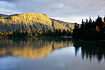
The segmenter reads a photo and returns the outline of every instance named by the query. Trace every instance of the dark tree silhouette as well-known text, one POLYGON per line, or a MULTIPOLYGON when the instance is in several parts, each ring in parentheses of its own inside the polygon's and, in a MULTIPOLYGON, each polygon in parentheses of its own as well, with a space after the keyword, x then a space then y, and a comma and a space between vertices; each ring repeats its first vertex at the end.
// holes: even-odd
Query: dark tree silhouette
POLYGON ((75 24, 73 32, 73 34, 72 34, 74 39, 78 39, 91 40, 101 40, 105 39, 104 35, 105 37, 105 17, 103 21, 102 17, 98 16, 99 17, 95 20, 97 21, 93 21, 90 17, 89 20, 89 22, 87 18, 85 23, 83 19, 82 18, 82 23, 80 29, 77 24, 75 24))

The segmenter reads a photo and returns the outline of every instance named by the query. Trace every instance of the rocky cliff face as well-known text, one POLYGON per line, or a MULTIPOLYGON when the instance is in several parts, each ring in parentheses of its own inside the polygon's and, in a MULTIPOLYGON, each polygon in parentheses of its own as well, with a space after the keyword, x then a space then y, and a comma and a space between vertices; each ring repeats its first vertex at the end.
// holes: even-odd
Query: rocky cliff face
POLYGON ((19 14, 11 15, 7 16, 7 15, 2 16, 1 14, 0 21, 0 31, 8 31, 23 30, 36 30, 34 29, 38 30, 39 28, 43 30, 54 29, 66 29, 64 30, 69 29, 71 29, 69 28, 73 29, 74 25, 73 23, 70 23, 56 20, 52 19, 50 19, 47 15, 38 13, 23 13, 25 14, 19 14))

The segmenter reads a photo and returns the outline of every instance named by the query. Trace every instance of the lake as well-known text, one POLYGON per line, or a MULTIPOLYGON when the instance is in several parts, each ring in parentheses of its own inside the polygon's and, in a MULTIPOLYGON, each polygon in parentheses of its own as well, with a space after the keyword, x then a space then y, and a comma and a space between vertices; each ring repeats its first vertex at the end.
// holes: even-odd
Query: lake
POLYGON ((40 38, 30 39, 26 38, 28 39, 0 39, 0 70, 105 70, 105 41, 86 41, 74 40, 67 38, 40 38))

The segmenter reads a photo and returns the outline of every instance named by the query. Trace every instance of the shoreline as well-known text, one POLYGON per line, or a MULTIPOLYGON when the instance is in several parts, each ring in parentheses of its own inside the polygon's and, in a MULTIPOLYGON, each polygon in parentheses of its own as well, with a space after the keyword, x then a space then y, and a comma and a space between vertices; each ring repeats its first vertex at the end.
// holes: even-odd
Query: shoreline
POLYGON ((49 37, 39 36, 40 37, 36 36, 26 37, 6 37, 0 36, 0 39, 4 39, 9 38, 7 39, 17 38, 21 39, 26 38, 72 38, 72 36, 60 36, 56 37, 48 36, 49 37))

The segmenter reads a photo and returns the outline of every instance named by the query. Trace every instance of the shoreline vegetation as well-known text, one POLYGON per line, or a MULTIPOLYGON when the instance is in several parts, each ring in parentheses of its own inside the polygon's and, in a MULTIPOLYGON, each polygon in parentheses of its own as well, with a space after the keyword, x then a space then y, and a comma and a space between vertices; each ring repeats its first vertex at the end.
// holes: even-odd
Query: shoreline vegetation
POLYGON ((105 17, 103 18, 99 16, 98 17, 96 20, 97 21, 95 21, 90 18, 89 21, 87 18, 85 22, 82 18, 82 23, 80 28, 78 24, 75 24, 75 25, 72 36, 74 39, 85 40, 90 40, 88 41, 95 40, 105 40, 105 17))
POLYGON ((52 37, 53 38, 59 37, 64 38, 70 37, 71 38, 73 30, 70 29, 68 30, 54 29, 56 30, 43 30, 39 29, 38 31, 36 30, 28 30, 22 31, 18 30, 11 32, 5 31, 7 32, 0 32, 0 39, 5 38, 46 38, 44 37, 48 38, 52 37))

